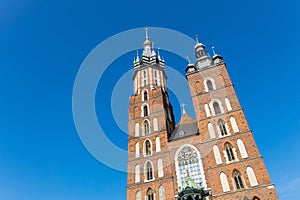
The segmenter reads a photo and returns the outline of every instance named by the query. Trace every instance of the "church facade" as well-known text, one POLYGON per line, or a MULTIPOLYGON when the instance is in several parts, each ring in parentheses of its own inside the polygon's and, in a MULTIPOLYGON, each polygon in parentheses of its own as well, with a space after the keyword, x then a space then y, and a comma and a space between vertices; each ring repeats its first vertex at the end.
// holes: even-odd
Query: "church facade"
POLYGON ((185 71, 195 112, 196 119, 192 118, 183 107, 180 121, 176 125, 174 119, 173 108, 169 99, 167 84, 167 77, 164 70, 165 62, 152 48, 152 43, 148 37, 148 32, 146 29, 146 38, 142 55, 135 58, 134 63, 134 73, 133 77, 134 91, 129 101, 128 142, 128 169, 127 200, 149 200, 202 199, 201 194, 194 193, 183 198, 179 196, 184 190, 205 192, 210 195, 205 199, 222 199, 261 200, 270 199, 275 200, 279 198, 265 166, 248 125, 243 111, 240 105, 226 68, 226 64, 221 56, 215 53, 211 58, 204 45, 197 40, 195 46, 195 54, 197 59, 195 64, 188 63, 185 71))

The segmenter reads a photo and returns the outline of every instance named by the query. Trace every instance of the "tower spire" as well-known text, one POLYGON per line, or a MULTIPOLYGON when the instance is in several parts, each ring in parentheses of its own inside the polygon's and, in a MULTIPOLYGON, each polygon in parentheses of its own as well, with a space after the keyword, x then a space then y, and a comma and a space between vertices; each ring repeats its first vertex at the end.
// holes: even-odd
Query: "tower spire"
POLYGON ((182 110, 182 114, 185 114, 186 113, 185 109, 185 105, 187 105, 183 103, 181 104, 182 110))
POLYGON ((215 47, 212 47, 213 56, 214 55, 216 55, 215 51, 215 47))

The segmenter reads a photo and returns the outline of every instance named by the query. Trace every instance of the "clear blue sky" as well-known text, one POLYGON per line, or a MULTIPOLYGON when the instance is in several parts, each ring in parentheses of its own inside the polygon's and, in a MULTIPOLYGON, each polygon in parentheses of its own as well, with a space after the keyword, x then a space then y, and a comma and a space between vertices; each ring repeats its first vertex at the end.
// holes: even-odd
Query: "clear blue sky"
MULTIPOLYGON (((299 53, 300 39, 299 1, 214 1, 118 1, 73 1, 1 0, 0 5, 0 108, 0 199, 9 200, 42 200, 54 199, 58 200, 113 199, 125 200, 126 182, 126 174, 106 167, 91 156, 82 144, 76 131, 72 115, 72 90, 76 74, 83 60, 94 47, 107 38, 122 31, 136 27, 153 26, 174 29, 193 37, 197 33, 201 41, 209 47, 216 46, 217 51, 224 56, 231 77, 251 128, 272 180, 275 184, 281 199, 298 199, 300 192, 300 159, 299 146, 300 134, 299 53)), ((99 116, 106 115, 105 130, 110 133, 109 138, 120 147, 126 149, 127 137, 116 125, 109 110, 102 108, 99 102, 106 102, 112 92, 112 86, 97 93, 98 110, 99 116)), ((134 52, 122 57, 110 66, 99 85, 113 85, 120 76, 131 68, 134 52)), ((172 62, 173 56, 165 52, 166 63, 184 73, 184 62, 172 62)), ((173 102, 178 120, 179 107, 178 102, 173 102)))

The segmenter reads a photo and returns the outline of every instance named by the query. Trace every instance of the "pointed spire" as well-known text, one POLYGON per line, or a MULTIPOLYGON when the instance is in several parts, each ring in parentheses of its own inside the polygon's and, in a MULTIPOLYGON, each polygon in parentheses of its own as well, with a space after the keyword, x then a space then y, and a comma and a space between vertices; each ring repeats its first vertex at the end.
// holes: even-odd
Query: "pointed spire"
POLYGON ((145 32, 146 36, 146 40, 148 40, 149 39, 148 34, 148 27, 146 25, 145 32))
POLYGON ((139 53, 137 48, 136 53, 136 62, 139 62, 139 53))
POLYGON ((198 45, 199 42, 198 35, 196 35, 196 42, 198 45))
POLYGON ((182 114, 185 114, 186 113, 185 109, 185 105, 187 105, 183 103, 181 104, 182 110, 182 114))
POLYGON ((191 63, 190 58, 187 56, 186 58, 188 62, 189 66, 191 63))
POLYGON ((215 51, 215 47, 212 47, 213 56, 214 55, 216 55, 215 51))
POLYGON ((159 60, 161 60, 160 53, 160 48, 157 48, 157 55, 159 60))

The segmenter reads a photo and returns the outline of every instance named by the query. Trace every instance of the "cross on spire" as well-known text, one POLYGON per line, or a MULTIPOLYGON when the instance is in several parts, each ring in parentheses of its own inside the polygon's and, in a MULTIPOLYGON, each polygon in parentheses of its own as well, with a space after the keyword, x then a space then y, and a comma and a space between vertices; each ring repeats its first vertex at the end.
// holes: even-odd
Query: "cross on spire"
POLYGON ((182 114, 185 114, 186 113, 185 109, 185 105, 187 105, 183 103, 181 104, 182 110, 182 114))

